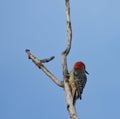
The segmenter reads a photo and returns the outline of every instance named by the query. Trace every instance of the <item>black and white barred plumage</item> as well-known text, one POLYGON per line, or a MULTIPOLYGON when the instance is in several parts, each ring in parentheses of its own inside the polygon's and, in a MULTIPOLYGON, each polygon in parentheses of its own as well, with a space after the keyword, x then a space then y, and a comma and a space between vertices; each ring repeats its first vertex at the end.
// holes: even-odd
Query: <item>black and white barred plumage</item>
POLYGON ((77 68, 75 64, 74 67, 70 74, 70 79, 69 80, 72 94, 73 98, 73 104, 75 104, 75 103, 78 98, 82 99, 82 93, 84 88, 87 81, 87 79, 86 72, 87 74, 89 73, 85 70, 85 66, 82 62, 82 65, 81 62, 77 62, 77 68))

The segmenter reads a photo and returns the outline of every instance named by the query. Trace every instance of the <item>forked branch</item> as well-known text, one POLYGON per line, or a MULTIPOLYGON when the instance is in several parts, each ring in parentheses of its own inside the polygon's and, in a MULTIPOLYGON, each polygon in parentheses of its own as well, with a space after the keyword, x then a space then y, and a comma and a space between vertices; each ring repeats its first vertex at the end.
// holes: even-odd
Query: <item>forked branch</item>
POLYGON ((76 112, 75 108, 73 104, 73 98, 71 94, 71 92, 69 86, 68 70, 67 63, 67 56, 69 53, 71 48, 72 36, 72 29, 71 25, 70 12, 70 7, 69 0, 65 0, 66 10, 66 14, 67 30, 67 43, 66 48, 62 53, 62 64, 63 72, 64 80, 62 81, 58 80, 43 64, 44 63, 48 62, 54 59, 54 56, 52 56, 52 57, 40 60, 31 54, 30 50, 26 49, 26 53, 27 53, 29 59, 30 59, 36 64, 38 68, 42 70, 47 76, 51 78, 53 82, 59 86, 64 88, 65 90, 66 98, 67 108, 69 112, 71 119, 79 119, 76 112))
POLYGON ((63 81, 58 80, 47 68, 43 65, 43 63, 48 62, 54 59, 54 56, 52 56, 52 57, 40 60, 31 54, 30 50, 28 49, 26 49, 26 53, 27 53, 29 59, 30 59, 35 63, 37 67, 43 71, 47 76, 51 78, 54 83, 61 87, 64 87, 63 81))

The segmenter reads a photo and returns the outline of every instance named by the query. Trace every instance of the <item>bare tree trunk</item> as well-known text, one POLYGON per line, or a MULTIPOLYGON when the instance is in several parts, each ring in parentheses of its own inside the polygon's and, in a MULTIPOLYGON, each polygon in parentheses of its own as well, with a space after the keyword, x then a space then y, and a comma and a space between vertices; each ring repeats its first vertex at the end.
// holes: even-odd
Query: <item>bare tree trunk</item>
POLYGON ((78 119, 78 118, 75 108, 73 104, 73 98, 71 94, 71 92, 69 86, 69 79, 67 78, 66 77, 68 73, 67 62, 67 56, 69 53, 71 48, 72 36, 72 29, 70 15, 70 5, 69 0, 65 0, 66 10, 66 16, 67 30, 68 36, 67 41, 67 45, 65 51, 63 51, 62 56, 62 64, 63 68, 64 82, 64 86, 66 97, 67 108, 69 112, 71 119, 78 119))
POLYGON ((70 5, 69 0, 65 0, 66 11, 66 15, 67 31, 67 44, 65 49, 62 53, 62 62, 63 76, 63 78, 64 76, 63 81, 58 80, 43 64, 44 63, 48 62, 54 59, 54 56, 50 57, 51 58, 46 58, 41 60, 36 57, 33 55, 31 53, 29 49, 26 49, 26 53, 27 53, 29 59, 30 59, 35 63, 37 67, 43 71, 54 83, 60 87, 64 88, 66 96, 67 109, 70 115, 70 118, 73 119, 79 119, 77 115, 76 110, 73 104, 73 99, 70 89, 69 84, 69 80, 68 76, 67 76, 69 72, 68 73, 67 62, 67 56, 69 53, 71 48, 72 38, 72 29, 71 25, 70 12, 70 5))

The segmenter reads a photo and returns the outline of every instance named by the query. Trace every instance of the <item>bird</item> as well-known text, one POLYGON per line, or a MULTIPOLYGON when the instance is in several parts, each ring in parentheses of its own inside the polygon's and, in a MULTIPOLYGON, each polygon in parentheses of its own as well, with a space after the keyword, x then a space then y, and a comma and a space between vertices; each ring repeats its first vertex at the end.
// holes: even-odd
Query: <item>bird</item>
POLYGON ((86 68, 84 62, 80 61, 79 61, 75 63, 72 70, 69 75, 69 84, 73 99, 73 105, 75 105, 77 99, 80 98, 81 101, 82 97, 83 90, 85 86, 87 81, 87 77, 86 74, 90 74, 86 71, 86 68))

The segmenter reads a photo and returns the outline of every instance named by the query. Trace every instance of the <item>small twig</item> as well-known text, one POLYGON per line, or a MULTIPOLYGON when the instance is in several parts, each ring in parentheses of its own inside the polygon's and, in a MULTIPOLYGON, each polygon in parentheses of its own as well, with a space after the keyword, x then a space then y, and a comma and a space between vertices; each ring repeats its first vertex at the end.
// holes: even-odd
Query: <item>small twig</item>
POLYGON ((46 63, 54 59, 56 57, 54 56, 49 57, 51 58, 46 58, 39 61, 42 63, 46 63))
POLYGON ((26 49, 26 53, 27 53, 29 59, 30 59, 36 64, 38 68, 42 70, 47 76, 51 78, 54 83, 61 87, 64 87, 64 85, 63 81, 58 80, 46 67, 41 63, 44 62, 48 62, 52 60, 53 58, 53 56, 50 58, 43 59, 42 61, 38 59, 34 56, 32 55, 29 49, 26 49))

